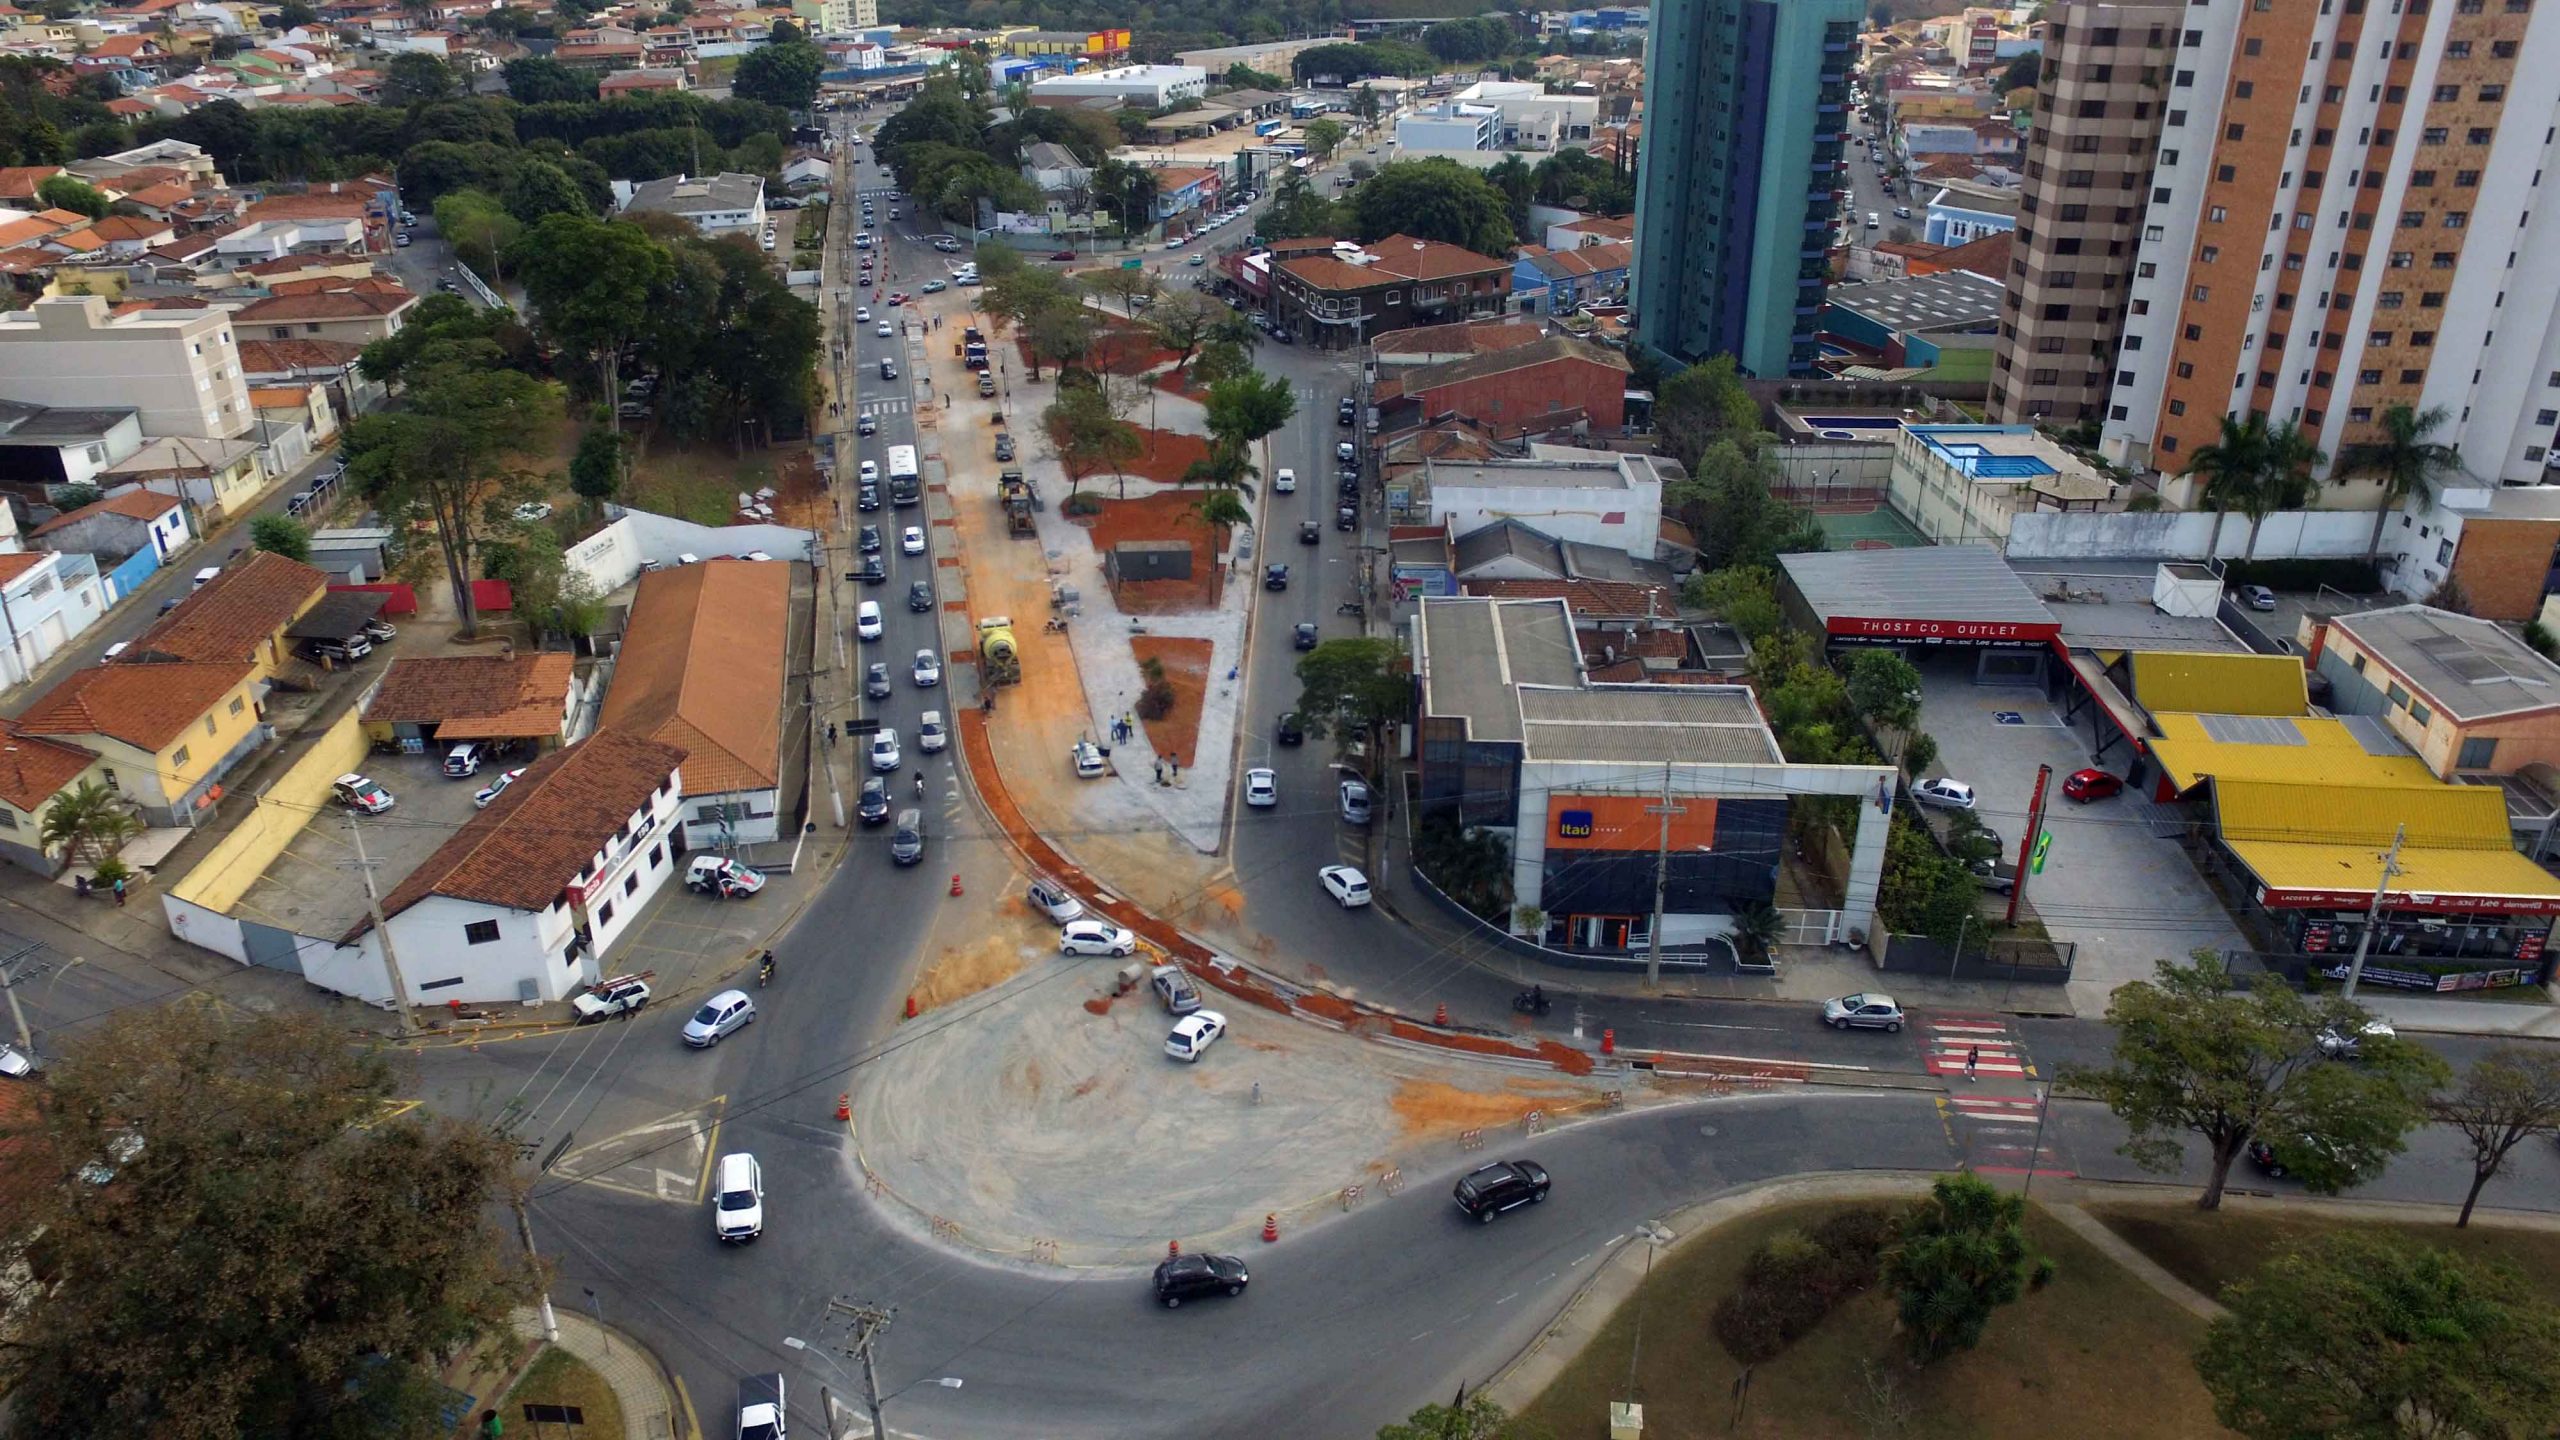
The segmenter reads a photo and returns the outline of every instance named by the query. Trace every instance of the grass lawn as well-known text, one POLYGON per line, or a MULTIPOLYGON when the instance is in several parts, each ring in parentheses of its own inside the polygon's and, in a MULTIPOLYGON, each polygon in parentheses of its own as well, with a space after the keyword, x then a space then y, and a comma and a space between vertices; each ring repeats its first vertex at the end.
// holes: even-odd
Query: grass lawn
MULTIPOLYGON (((2560 1231, 2485 1226, 2476 1217, 2473 1226, 2458 1230, 2450 1224, 2367 1223, 2312 1215, 2242 1211, 2202 1212, 2189 1205, 2092 1205, 2091 1213, 2161 1266, 2207 1295, 2218 1295, 2225 1285, 2248 1277, 2268 1257, 2288 1247, 2349 1226, 2450 1250, 2472 1259, 2504 1261, 2521 1271, 2527 1284, 2548 1299, 2560 1304, 2560 1231)), ((2494 1197, 2501 1182, 2493 1181, 2485 1199, 2494 1197)))
POLYGON ((512 1427, 521 1425, 521 1406, 527 1402, 577 1406, 583 1413, 583 1423, 573 1431, 579 1440, 622 1440, 626 1433, 617 1399, 598 1373, 557 1346, 546 1348, 507 1397, 499 1412, 512 1427))
POLYGON ((1644 1403, 1647 1440, 1717 1436, 1854 1437, 1876 1432, 1957 1440, 2051 1440, 2058 1436, 2169 1440, 2222 1434, 2190 1362, 2203 1325, 2031 1207, 2032 1242, 2059 1267, 2053 1283, 1996 1314, 1981 1346, 1925 1370, 1912 1370, 1895 1346, 1891 1297, 1873 1290, 1835 1311, 1819 1328, 1754 1373, 1742 1424, 1728 1430, 1737 1366, 1713 1339, 1708 1319, 1754 1247, 1781 1228, 1808 1226, 1848 1204, 1817 1204, 1757 1214, 1695 1240, 1658 1263, 1638 1294, 1524 1413, 1558 1440, 1603 1436, 1607 1401, 1629 1398, 1629 1354, 1637 1355, 1632 1397, 1644 1403), (1908 1405, 1909 1423, 1899 1431, 1870 1431, 1860 1406, 1870 1392, 1870 1359, 1908 1405), (1644 1343, 1632 1345, 1641 1314, 1644 1343))
POLYGON ((772 464, 752 453, 743 463, 719 446, 691 446, 655 440, 637 464, 625 488, 629 505, 711 526, 727 525, 735 516, 740 491, 751 493, 774 483, 772 464))

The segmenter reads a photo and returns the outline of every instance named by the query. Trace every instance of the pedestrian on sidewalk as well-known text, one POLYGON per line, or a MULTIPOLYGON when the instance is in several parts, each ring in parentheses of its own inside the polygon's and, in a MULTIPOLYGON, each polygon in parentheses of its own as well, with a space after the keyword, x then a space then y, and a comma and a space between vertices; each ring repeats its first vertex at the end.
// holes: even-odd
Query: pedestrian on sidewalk
POLYGON ((113 886, 115 902, 119 908, 123 908, 127 902, 127 881, 125 877, 120 876, 115 879, 113 886))
POLYGON ((831 748, 837 743, 838 727, 836 722, 830 720, 826 729, 826 738, 828 746, 831 748))
POLYGON ((478 1432, 482 1440, 501 1440, 503 1433, 503 1424, 499 1413, 493 1409, 483 1409, 478 1432))
POLYGON ((1979 1055, 1979 1046, 1973 1046, 1968 1049, 1964 1065, 1964 1076, 1970 1082, 1978 1082, 1977 1066, 1979 1055))

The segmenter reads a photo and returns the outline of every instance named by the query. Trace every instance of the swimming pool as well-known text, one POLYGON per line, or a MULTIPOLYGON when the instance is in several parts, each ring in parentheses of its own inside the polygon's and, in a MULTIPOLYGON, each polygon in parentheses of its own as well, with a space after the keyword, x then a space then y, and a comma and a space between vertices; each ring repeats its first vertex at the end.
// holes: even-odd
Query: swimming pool
POLYGON ((1893 416, 1804 416, 1803 423, 1816 430, 1892 430, 1901 428, 1902 420, 1893 416))

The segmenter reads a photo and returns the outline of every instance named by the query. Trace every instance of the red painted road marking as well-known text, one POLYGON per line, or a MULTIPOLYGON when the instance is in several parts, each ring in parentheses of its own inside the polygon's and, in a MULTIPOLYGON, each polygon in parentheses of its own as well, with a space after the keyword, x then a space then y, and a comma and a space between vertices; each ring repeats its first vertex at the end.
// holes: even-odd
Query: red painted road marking
POLYGON ((2032 1125, 2038 1123, 2042 1104, 2038 1100, 1989 1097, 1957 1097, 1949 1097, 1949 1106, 1965 1117, 1990 1123, 2032 1125))

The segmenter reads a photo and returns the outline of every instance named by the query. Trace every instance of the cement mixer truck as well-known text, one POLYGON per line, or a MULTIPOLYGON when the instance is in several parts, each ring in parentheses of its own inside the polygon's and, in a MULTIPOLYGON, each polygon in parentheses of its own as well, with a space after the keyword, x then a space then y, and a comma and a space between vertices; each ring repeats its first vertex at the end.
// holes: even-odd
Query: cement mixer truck
POLYGON ((990 616, 978 622, 978 651, 982 678, 990 685, 1006 685, 1019 683, 1021 679, 1020 655, 1009 616, 990 616))

